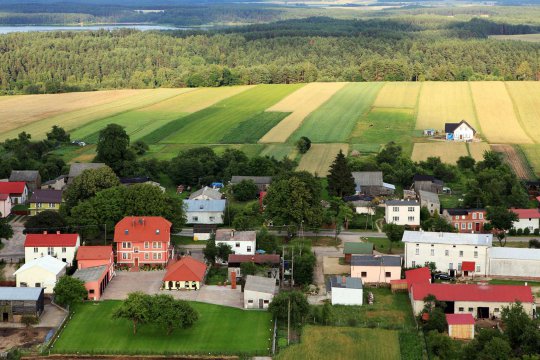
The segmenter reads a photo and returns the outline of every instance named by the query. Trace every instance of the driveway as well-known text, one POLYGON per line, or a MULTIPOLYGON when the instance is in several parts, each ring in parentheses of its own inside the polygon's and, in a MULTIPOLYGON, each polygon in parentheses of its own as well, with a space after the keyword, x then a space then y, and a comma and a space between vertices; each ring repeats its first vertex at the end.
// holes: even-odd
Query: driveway
POLYGON ((25 235, 23 234, 24 226, 25 216, 17 216, 12 220, 10 221, 10 225, 12 226, 14 234, 12 238, 8 240, 3 239, 4 246, 2 250, 0 250, 0 257, 8 262, 18 262, 19 259, 24 259, 24 245, 25 235))
POLYGON ((40 318, 40 322, 36 327, 56 328, 60 325, 67 313, 56 306, 51 304, 46 304, 44 307, 44 311, 40 318))

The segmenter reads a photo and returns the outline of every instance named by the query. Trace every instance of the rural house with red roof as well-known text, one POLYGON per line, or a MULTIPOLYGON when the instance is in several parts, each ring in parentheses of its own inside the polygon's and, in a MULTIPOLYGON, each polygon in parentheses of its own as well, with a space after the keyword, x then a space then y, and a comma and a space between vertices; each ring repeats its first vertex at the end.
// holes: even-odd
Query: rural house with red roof
POLYGON ((167 290, 196 290, 200 289, 206 274, 207 266, 203 262, 193 259, 192 257, 186 256, 176 262, 169 265, 166 273, 163 279, 163 283, 162 287, 167 290))
POLYGON ((518 215, 518 221, 514 222, 513 226, 516 230, 520 229, 523 230, 528 229, 532 235, 534 230, 540 228, 540 209, 536 208, 537 209, 511 209, 511 211, 518 215))
POLYGON ((398 291, 402 291, 404 290, 409 291, 413 284, 420 283, 431 283, 431 270, 427 267, 423 267, 421 268, 417 268, 405 271, 405 279, 401 279, 391 280, 390 284, 393 292, 398 291))
POLYGON ((228 277, 231 282, 232 280, 231 276, 234 272, 238 282, 243 276, 241 269, 241 264, 250 262, 258 265, 261 272, 264 271, 267 277, 277 279, 279 282, 281 259, 279 254, 260 254, 248 255, 230 254, 228 258, 228 277))
POLYGON ((114 241, 117 247, 117 263, 123 265, 127 265, 131 267, 138 267, 141 265, 165 266, 174 255, 174 249, 171 245, 170 238, 171 234, 170 231, 172 223, 162 217, 144 216, 131 216, 126 217, 116 224, 115 228, 114 241))
POLYGON ((25 204, 28 199, 28 188, 25 182, 0 182, 0 194, 7 194, 11 199, 11 203, 14 205, 21 204, 25 204))
POLYGON ((77 234, 62 234, 59 232, 52 234, 45 232, 41 234, 27 234, 25 240, 24 246, 25 250, 25 262, 27 262, 48 255, 56 258, 66 263, 71 266, 75 258, 75 255, 80 245, 80 236, 77 234))

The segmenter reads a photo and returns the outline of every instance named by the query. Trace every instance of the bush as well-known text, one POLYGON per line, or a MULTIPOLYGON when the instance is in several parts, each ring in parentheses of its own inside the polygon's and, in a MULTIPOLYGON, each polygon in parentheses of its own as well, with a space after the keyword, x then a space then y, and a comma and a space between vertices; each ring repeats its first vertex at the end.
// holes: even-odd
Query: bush
POLYGON ((509 231, 509 235, 511 236, 515 236, 516 234, 516 230, 515 228, 511 228, 509 231))
POLYGON ((525 228, 523 231, 523 235, 530 235, 530 230, 529 228, 525 228))
POLYGON ((529 239, 529 248, 535 248, 540 249, 540 241, 535 239, 531 239, 530 241, 529 239))
POLYGON ((523 229, 519 228, 518 230, 517 228, 516 235, 520 236, 523 235, 523 229))
POLYGON ((534 232, 533 232, 535 236, 539 236, 540 234, 540 229, 538 228, 534 229, 534 232))
POLYGON ((21 324, 22 322, 25 326, 30 327, 31 325, 35 325, 38 324, 39 320, 36 316, 32 315, 23 315, 21 319, 21 324))
POLYGON ((310 148, 311 146, 311 140, 308 138, 304 136, 303 136, 296 142, 296 146, 299 152, 302 154, 306 153, 310 148))

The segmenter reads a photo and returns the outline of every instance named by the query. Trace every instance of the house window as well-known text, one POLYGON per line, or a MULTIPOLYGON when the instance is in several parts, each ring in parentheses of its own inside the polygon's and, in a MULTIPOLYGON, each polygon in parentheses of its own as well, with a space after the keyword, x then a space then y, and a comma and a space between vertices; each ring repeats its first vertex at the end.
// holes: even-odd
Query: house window
POLYGON ((67 263, 67 259, 66 258, 62 258, 61 261, 67 263))
POLYGON ((240 247, 240 243, 238 242, 236 242, 235 245, 236 248, 240 247))
POLYGON ((197 222, 198 221, 198 217, 197 216, 193 216, 192 219, 192 221, 197 222))
POLYGON ((144 253, 144 258, 145 260, 149 260, 149 253, 144 253))
POLYGON ((393 207, 393 211, 396 212, 400 211, 399 210, 399 207, 393 207))
POLYGON ((435 255, 434 250, 435 249, 431 249, 430 254, 432 256, 434 256, 435 255))
POLYGON ((474 212, 472 215, 473 220, 474 219, 477 219, 477 213, 474 212))
POLYGON ((25 282, 21 282, 20 285, 20 287, 27 287, 27 283, 25 282))
POLYGON ((251 252, 251 246, 248 246, 247 249, 248 252, 251 252))
POLYGON ((459 311, 462 312, 464 311, 464 308, 463 307, 459 307, 459 311))
POLYGON ((129 259, 128 254, 129 253, 122 253, 122 259, 124 260, 128 260, 129 259))
POLYGON ((459 257, 463 257, 464 252, 463 251, 459 251, 459 257))
POLYGON ((479 219, 483 219, 483 213, 482 213, 477 214, 479 215, 479 219))
POLYGON ((399 220, 399 216, 394 216, 393 219, 393 221, 398 222, 399 220))
POLYGON ((211 222, 215 221, 215 217, 214 216, 210 216, 209 219, 211 222))
POLYGON ((48 255, 52 256, 54 255, 54 251, 53 247, 48 247, 48 255))
POLYGON ((39 283, 35 283, 35 287, 37 288, 41 287, 41 283, 37 282, 39 283))
POLYGON ((89 292, 90 294, 94 294, 95 292, 95 290, 94 289, 90 289, 89 292))
POLYGON ((124 232, 125 235, 128 235, 129 234, 129 230, 127 229, 125 229, 124 232))
POLYGON ((445 250, 445 256, 449 256, 449 250, 445 250))
POLYGON ((499 312, 499 308, 494 308, 494 312, 499 312))
POLYGON ((466 218, 465 215, 462 215, 461 219, 462 218, 464 220, 466 218))
POLYGON ((416 262, 414 261, 412 261, 412 265, 411 263, 412 267, 414 267, 416 266, 416 262))
POLYGON ((149 242, 144 242, 144 248, 147 249, 149 248, 149 242))
POLYGON ((468 229, 471 230, 472 228, 472 223, 468 223, 468 229))
POLYGON ((459 229, 459 223, 455 223, 454 225, 456 229, 459 229))
POLYGON ((66 253, 66 247, 62 247, 62 251, 61 249, 62 253, 66 253))
POLYGON ((139 248, 137 247, 134 248, 134 253, 139 253, 139 248))
POLYGON ((34 253, 38 253, 38 248, 36 247, 34 247, 34 253))
POLYGON ((449 267, 448 265, 449 270, 453 270, 453 263, 449 263, 449 267))
POLYGON ((478 251, 474 251, 474 258, 478 258, 478 251))
POLYGON ((480 265, 477 265, 476 268, 476 272, 480 272, 481 270, 481 269, 480 265))
POLYGON ((461 271, 462 269, 462 263, 458 263, 458 271, 461 271))
POLYGON ((55 204, 53 203, 49 203, 49 208, 54 208, 55 206, 55 204))
POLYGON ((127 249, 131 248, 131 243, 129 242, 123 242, 122 245, 123 248, 127 249))
POLYGON ((385 272, 385 277, 389 278, 390 276, 391 278, 391 272, 385 272))
POLYGON ((415 208, 413 207, 408 207, 408 211, 410 212, 414 212, 415 208))
POLYGON ((153 253, 153 257, 152 255, 153 260, 156 260, 157 258, 157 253, 153 253))
POLYGON ((253 304, 253 300, 248 300, 248 304, 253 304))
POLYGON ((162 244, 163 243, 159 242, 157 244, 158 249, 161 249, 162 248, 162 244))
POLYGON ((409 216, 408 219, 408 221, 412 221, 410 222, 415 221, 415 217, 413 216, 409 216))
POLYGON ((461 229, 463 230, 466 229, 466 223, 462 223, 461 225, 461 229))
POLYGON ((414 254, 419 255, 419 248, 416 248, 416 253, 414 254))
POLYGON ((361 272, 361 277, 367 277, 367 272, 361 272))
POLYGON ((158 253, 157 256, 158 260, 161 260, 162 258, 162 253, 158 253))
POLYGON ((472 312, 475 310, 471 307, 469 307, 468 310, 468 312, 472 312))
POLYGON ((455 216, 455 219, 458 220, 459 220, 459 216, 455 216))
POLYGON ((42 204, 40 203, 36 203, 36 208, 41 208, 42 206, 42 204))

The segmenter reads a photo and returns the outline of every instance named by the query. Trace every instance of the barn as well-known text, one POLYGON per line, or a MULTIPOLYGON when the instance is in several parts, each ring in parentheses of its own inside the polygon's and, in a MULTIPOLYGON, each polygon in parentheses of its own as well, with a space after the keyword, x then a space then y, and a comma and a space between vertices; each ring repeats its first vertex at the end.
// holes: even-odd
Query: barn
POLYGON ((21 322, 22 316, 29 315, 39 317, 44 309, 44 288, 6 287, 0 287, 0 313, 2 322, 21 322))
POLYGON ((474 317, 470 314, 446 314, 446 319, 448 326, 448 335, 454 339, 458 339, 467 340, 474 339, 475 331, 475 322, 474 317))
POLYGON ((540 249, 524 248, 494 247, 489 249, 489 275, 496 276, 532 278, 536 278, 540 277, 540 249))

